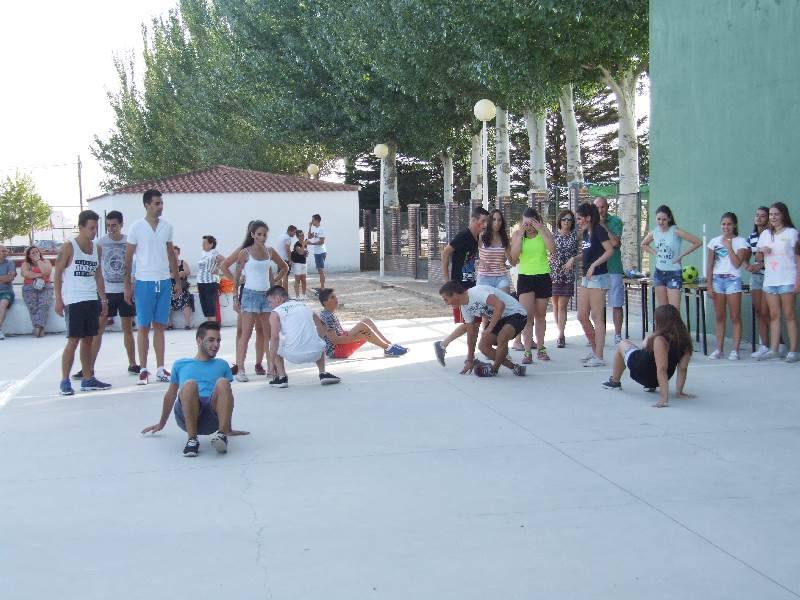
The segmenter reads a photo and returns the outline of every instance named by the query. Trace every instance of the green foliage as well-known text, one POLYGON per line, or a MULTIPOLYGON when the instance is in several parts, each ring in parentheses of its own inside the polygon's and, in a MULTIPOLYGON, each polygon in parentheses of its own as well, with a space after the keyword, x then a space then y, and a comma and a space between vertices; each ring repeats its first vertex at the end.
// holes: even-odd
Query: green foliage
POLYGON ((35 190, 34 182, 29 176, 17 174, 14 179, 7 177, 0 185, 0 240, 7 239, 20 235, 30 235, 33 229, 44 229, 50 225, 51 208, 35 190))

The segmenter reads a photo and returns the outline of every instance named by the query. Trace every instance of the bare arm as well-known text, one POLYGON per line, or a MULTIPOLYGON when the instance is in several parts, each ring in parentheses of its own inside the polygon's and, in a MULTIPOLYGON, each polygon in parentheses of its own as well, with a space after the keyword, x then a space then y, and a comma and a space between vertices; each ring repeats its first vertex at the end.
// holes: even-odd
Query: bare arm
POLYGON ((679 398, 693 398, 696 396, 684 392, 684 388, 688 371, 688 367, 691 357, 691 353, 687 352, 681 359, 677 367, 676 388, 676 393, 679 398))
POLYGON ((104 287, 104 282, 102 274, 102 248, 97 245, 98 261, 98 265, 95 271, 95 280, 98 296, 100 297, 101 309, 101 318, 107 316, 108 309, 106 293, 104 287))
POLYGON ((697 249, 703 244, 698 238, 691 234, 676 227, 675 231, 677 236, 686 241, 690 244, 690 247, 677 258, 673 261, 677 264, 683 258, 697 249))
POLYGON ((484 330, 484 332, 492 332, 495 327, 502 317, 502 314, 505 308, 505 303, 492 293, 487 298, 487 305, 491 306, 493 310, 492 316, 484 330))
POLYGON ((613 254, 614 249, 609 239, 601 243, 604 249, 604 253, 593 262, 587 269, 586 276, 589 280, 593 276, 594 270, 597 266, 604 263, 608 261, 613 254))
POLYGON ((522 239, 524 231, 521 227, 512 235, 510 247, 510 255, 514 264, 517 264, 519 261, 522 245, 522 239))
POLYGON ((55 311, 59 316, 64 316, 64 306, 62 293, 63 275, 64 269, 69 265, 73 255, 72 243, 65 243, 60 250, 56 261, 54 281, 55 311))
POLYGON ((442 261, 442 276, 443 282, 448 282, 450 279, 450 263, 451 257, 454 251, 454 247, 450 244, 447 244, 442 251, 441 259, 442 261))
MULTIPOLYGON (((706 264, 706 272, 709 276, 713 278, 713 267, 715 260, 715 251, 711 249, 707 249, 706 264)), ((713 285, 707 285, 707 296, 712 300, 714 296, 713 285)))
POLYGON ((126 247, 125 257, 124 286, 124 299, 127 304, 131 304, 133 295, 132 273, 133 257, 136 250, 136 245, 134 244, 128 243, 126 247))
POLYGON ((475 349, 478 337, 478 325, 475 322, 466 324, 467 330, 467 339, 468 351, 463 370, 462 369, 461 374, 466 374, 472 371, 474 364, 474 357, 475 349))
POLYGON ((275 280, 281 282, 288 274, 288 266, 287 264, 274 249, 270 248, 270 257, 273 262, 278 266, 278 272, 275 277, 275 280))
POLYGON ((174 252, 172 242, 166 242, 166 245, 168 260, 171 276, 176 282, 180 280, 177 262, 174 252))
POLYGON ((669 398, 668 367, 668 345, 662 336, 655 336, 653 346, 657 375, 659 387, 660 399, 656 406, 667 406, 669 398))
MULTIPOLYGON (((9 273, 4 275, 0 275, 0 283, 13 283, 13 282, 17 275, 16 266, 14 266, 13 270, 9 273)), ((23 276, 24 274, 24 268, 27 263, 23 263, 23 276)))
POLYGON ((178 385, 175 383, 171 383, 165 393, 162 405, 162 411, 160 419, 158 423, 145 428, 141 432, 143 435, 147 433, 155 433, 163 429, 168 421, 170 413, 171 413, 178 395, 178 385))
POLYGON ((653 255, 657 254, 656 253, 655 249, 650 245, 654 239, 652 232, 649 232, 642 241, 640 245, 643 250, 653 255))
POLYGON ((239 250, 239 255, 236 264, 236 270, 234 280, 234 285, 233 304, 235 312, 239 312, 239 297, 238 293, 242 271, 243 271, 243 267, 249 255, 248 251, 245 249, 239 250))

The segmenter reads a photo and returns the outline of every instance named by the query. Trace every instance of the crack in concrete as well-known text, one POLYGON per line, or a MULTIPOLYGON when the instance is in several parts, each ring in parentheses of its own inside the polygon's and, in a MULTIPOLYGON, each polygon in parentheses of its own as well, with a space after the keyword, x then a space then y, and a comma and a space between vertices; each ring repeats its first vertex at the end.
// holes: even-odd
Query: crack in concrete
POLYGON ((254 541, 256 546, 255 563, 262 570, 264 582, 264 586, 267 600, 273 597, 269 584, 270 576, 268 565, 264 562, 264 533, 267 525, 259 524, 259 518, 256 504, 247 499, 247 495, 251 490, 253 486, 252 479, 248 476, 248 471, 254 463, 246 463, 242 469, 240 475, 244 485, 240 497, 241 502, 248 508, 252 515, 252 522, 255 532, 255 536, 254 541))

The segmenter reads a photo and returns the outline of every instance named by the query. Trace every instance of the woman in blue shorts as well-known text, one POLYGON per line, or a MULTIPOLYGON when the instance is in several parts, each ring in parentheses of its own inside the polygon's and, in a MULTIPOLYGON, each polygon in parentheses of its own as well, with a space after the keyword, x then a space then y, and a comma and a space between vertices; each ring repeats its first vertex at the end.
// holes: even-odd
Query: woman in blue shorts
POLYGON ((748 242, 753 259, 752 263, 745 265, 745 269, 751 273, 750 280, 750 289, 752 306, 755 313, 760 343, 759 347, 751 356, 757 358, 769 351, 768 332, 770 319, 768 306, 763 292, 764 270, 764 257, 757 250, 758 241, 761 235, 768 227, 769 211, 768 207, 762 206, 755 211, 753 228, 748 238, 748 242))
POLYGON ((656 214, 657 227, 644 238, 641 244, 642 249, 656 257, 655 268, 652 279, 657 305, 669 303, 679 309, 682 284, 682 269, 681 260, 702 245, 701 241, 693 235, 678 228, 675 222, 671 209, 665 205, 657 207, 656 214), (681 254, 681 247, 683 239, 690 244, 690 248, 681 254), (650 246, 654 241, 655 247, 650 246))

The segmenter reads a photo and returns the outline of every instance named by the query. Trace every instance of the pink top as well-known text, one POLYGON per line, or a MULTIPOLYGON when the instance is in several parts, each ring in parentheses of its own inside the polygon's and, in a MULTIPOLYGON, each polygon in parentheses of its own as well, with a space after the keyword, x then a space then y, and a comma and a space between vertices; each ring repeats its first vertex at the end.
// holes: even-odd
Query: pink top
MULTIPOLYGON (((28 285, 32 284, 35 280, 36 279, 30 279, 26 278, 22 281, 24 285, 28 285)), ((31 272, 36 273, 42 273, 38 265, 36 266, 31 267, 31 272)), ((44 277, 45 284, 49 284, 49 274, 45 279, 44 277)))
POLYGON ((480 275, 497 277, 498 276, 507 276, 507 271, 505 266, 506 252, 505 248, 501 246, 493 246, 487 247, 481 244, 479 247, 479 255, 478 272, 480 275))

